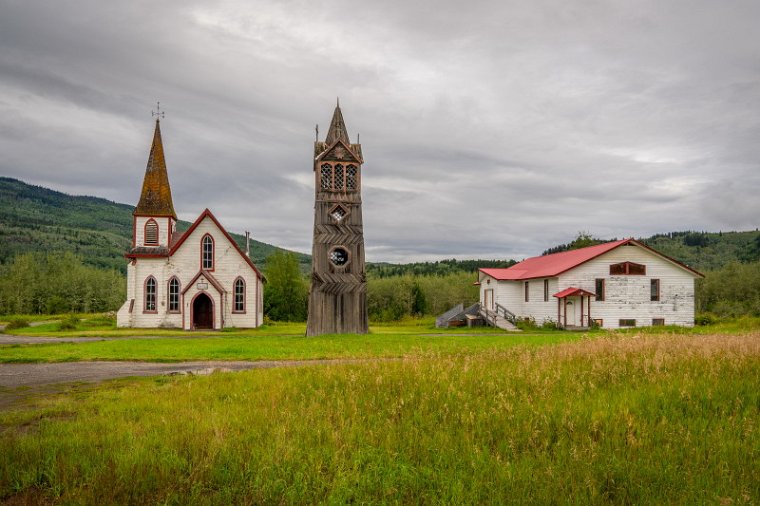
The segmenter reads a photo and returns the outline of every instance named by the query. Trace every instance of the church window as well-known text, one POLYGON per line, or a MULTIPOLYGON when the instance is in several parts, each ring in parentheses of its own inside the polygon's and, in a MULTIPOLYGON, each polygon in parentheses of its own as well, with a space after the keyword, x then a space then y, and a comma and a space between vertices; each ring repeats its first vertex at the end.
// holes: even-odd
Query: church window
POLYGON ((341 205, 337 205, 330 213, 330 215, 336 222, 340 222, 345 218, 348 213, 347 212, 341 205))
POLYGON ((344 186, 344 167, 340 164, 336 164, 334 171, 334 190, 343 190, 344 186))
POLYGON ((355 191, 357 188, 357 178, 358 170, 356 166, 352 165, 348 165, 346 169, 346 190, 351 191, 355 191))
POLYGON ((172 277, 169 282, 168 299, 168 312, 179 312, 180 306, 179 304, 180 286, 178 279, 176 277, 172 277))
POLYGON ((144 243, 149 246, 158 245, 158 225, 155 220, 151 219, 146 222, 145 226, 145 230, 144 243))
POLYGON ((330 190, 332 183, 332 168, 330 164, 324 164, 321 166, 320 179, 321 190, 330 190))
POLYGON ((156 312, 157 287, 155 278, 151 276, 146 279, 145 285, 145 293, 144 310, 147 312, 156 312))
POLYGON ((348 261, 348 252, 344 248, 338 247, 329 252, 329 257, 330 261, 336 266, 341 266, 345 265, 348 261))
POLYGON ((201 268, 207 270, 214 270, 214 242, 212 237, 208 234, 203 237, 202 241, 201 256, 201 268))
POLYGON ((234 312, 238 312, 241 313, 245 312, 246 293, 245 292, 245 281, 240 277, 235 280, 234 287, 234 312))

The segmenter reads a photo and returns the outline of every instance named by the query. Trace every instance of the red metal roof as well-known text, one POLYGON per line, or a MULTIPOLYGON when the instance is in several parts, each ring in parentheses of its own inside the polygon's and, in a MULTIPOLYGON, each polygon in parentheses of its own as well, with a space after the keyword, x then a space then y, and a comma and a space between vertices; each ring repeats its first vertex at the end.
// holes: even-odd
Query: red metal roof
POLYGON ((497 280, 518 280, 547 277, 553 277, 590 260, 630 241, 627 239, 554 254, 529 258, 508 268, 484 268, 479 271, 497 280))
POLYGON ((595 296, 595 294, 591 292, 579 288, 573 287, 569 287, 553 295, 553 297, 560 298, 571 296, 577 296, 581 295, 586 296, 595 296))
POLYGON ((624 239, 579 249, 542 256, 529 258, 508 268, 482 268, 478 271, 497 280, 525 280, 537 278, 554 277, 625 244, 631 243, 648 250, 661 257, 666 259, 698 276, 703 277, 702 274, 679 262, 658 252, 647 246, 633 239, 624 239))

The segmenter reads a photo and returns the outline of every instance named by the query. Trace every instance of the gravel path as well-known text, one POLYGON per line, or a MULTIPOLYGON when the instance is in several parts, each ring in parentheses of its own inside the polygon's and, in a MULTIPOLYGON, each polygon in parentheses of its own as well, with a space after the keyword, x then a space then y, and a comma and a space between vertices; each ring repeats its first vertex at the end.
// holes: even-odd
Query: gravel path
POLYGON ((367 362, 361 359, 332 359, 328 360, 260 361, 200 361, 169 363, 139 362, 133 361, 95 361, 52 363, 18 363, 0 364, 0 410, 7 408, 26 398, 48 393, 56 393, 79 387, 81 383, 95 383, 111 379, 139 376, 180 375, 190 374, 205 375, 215 372, 229 372, 254 369, 354 363, 367 362))

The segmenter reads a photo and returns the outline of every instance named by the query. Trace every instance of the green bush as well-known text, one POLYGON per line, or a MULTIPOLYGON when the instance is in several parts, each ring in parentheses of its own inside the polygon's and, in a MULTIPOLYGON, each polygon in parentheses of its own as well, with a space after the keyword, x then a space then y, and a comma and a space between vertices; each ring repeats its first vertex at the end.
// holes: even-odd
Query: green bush
POLYGON ((80 320, 77 316, 73 315, 69 315, 60 322, 58 326, 58 330, 61 331, 76 330, 80 320))
POLYGON ((721 320, 715 315, 711 313, 701 313, 695 316, 695 324, 699 326, 703 326, 715 324, 721 320))
POLYGON ((29 321, 25 319, 21 318, 11 318, 5 328, 5 330, 10 330, 24 328, 29 327, 29 321))

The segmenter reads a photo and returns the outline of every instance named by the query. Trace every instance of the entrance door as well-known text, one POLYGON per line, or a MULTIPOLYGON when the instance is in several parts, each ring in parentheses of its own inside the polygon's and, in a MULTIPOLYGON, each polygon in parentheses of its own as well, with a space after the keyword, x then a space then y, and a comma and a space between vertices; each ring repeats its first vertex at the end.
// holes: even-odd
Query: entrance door
POLYGON ((193 328, 198 329, 213 329, 213 303, 208 295, 204 293, 199 293, 194 300, 192 309, 193 313, 192 318, 193 324, 193 328))
POLYGON ((484 307, 489 310, 493 310, 494 308, 494 298, 493 294, 494 290, 492 289, 488 289, 484 290, 484 307))
POLYGON ((579 301, 574 297, 568 297, 567 306, 566 305, 567 313, 567 326, 574 326, 578 325, 579 316, 579 301))

